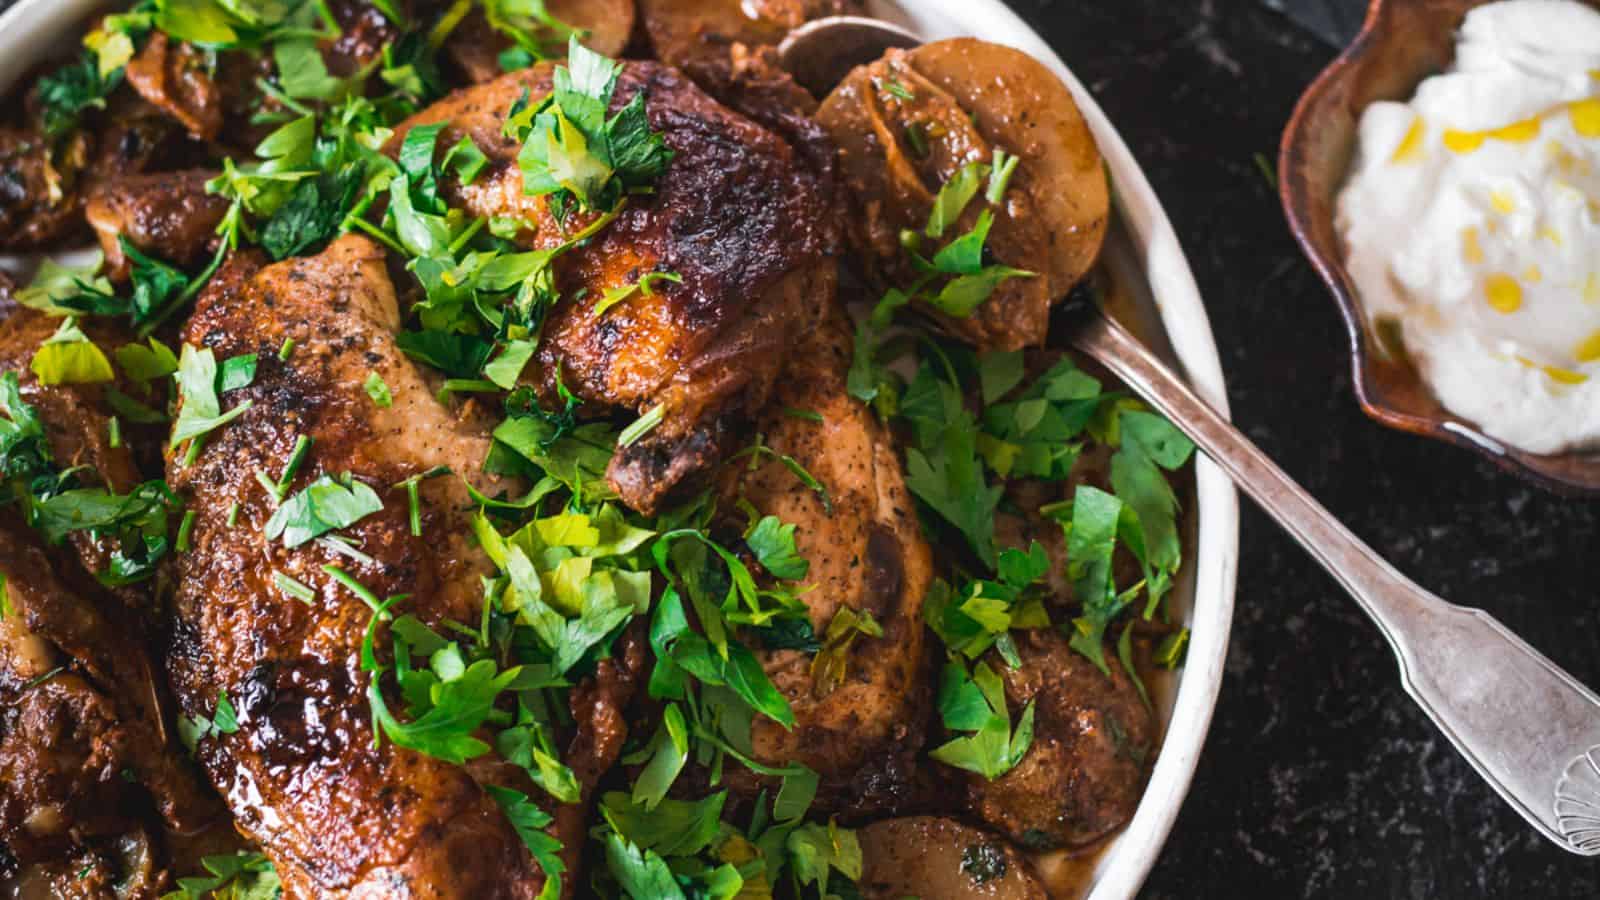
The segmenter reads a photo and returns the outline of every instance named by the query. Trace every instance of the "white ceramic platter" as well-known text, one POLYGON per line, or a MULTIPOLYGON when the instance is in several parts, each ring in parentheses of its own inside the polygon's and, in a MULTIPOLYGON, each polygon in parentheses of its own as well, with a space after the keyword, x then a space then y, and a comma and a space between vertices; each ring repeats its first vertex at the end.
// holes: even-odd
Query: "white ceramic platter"
MULTIPOLYGON (((1084 883, 1087 900, 1123 900, 1137 892, 1166 839, 1188 789, 1218 696, 1231 621, 1238 553, 1238 495, 1224 475, 1205 458, 1196 463, 1194 503, 1188 518, 1191 555, 1173 598, 1174 615, 1192 629, 1186 664, 1166 691, 1158 691, 1157 703, 1166 734, 1146 792, 1131 823, 1096 857, 1084 883)), ((999 0, 870 0, 872 14, 904 24, 930 39, 968 34, 1021 49, 1049 65, 1073 90, 1105 157, 1112 178, 1117 219, 1108 242, 1108 261, 1139 307, 1133 313, 1163 331, 1173 359, 1204 399, 1226 413, 1225 389, 1214 340, 1195 281, 1168 218, 1132 154, 1093 99, 1046 43, 999 0)), ((101 0, 24 0, 0 17, 0 92, 44 56, 70 45, 79 20, 106 3, 101 0)))

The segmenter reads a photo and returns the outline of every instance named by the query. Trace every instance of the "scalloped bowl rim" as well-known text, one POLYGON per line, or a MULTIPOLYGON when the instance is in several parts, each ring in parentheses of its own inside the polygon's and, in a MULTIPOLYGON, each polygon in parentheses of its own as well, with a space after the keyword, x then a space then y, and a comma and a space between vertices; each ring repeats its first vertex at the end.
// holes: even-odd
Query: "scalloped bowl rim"
MULTIPOLYGON (((1197 455, 1195 470, 1195 517, 1197 538, 1188 578, 1192 589, 1188 610, 1191 638, 1184 665, 1178 670, 1170 714, 1164 717, 1165 738, 1135 816, 1098 857, 1087 893, 1088 900, 1124 900, 1135 895, 1159 855, 1190 786, 1219 693, 1232 619, 1238 556, 1239 508, 1234 485, 1209 459, 1197 455)), ((1198 287, 1169 219, 1134 156, 1087 91, 1046 43, 1000 0, 868 0, 871 13, 906 25, 929 38, 971 35, 1026 51, 1054 70, 1071 88, 1100 146, 1110 172, 1116 213, 1128 235, 1163 329, 1187 379, 1207 402, 1227 416, 1228 406, 1219 356, 1198 287)), ((105 0, 22 0, 0 16, 0 90, 6 90, 32 64, 55 49, 85 15, 111 4, 105 0)))

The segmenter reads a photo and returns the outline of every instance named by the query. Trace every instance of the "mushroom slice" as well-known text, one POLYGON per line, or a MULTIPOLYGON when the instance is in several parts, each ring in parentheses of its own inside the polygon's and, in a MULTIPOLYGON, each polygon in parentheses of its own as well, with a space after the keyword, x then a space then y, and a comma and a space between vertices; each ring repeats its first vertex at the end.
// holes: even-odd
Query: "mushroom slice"
POLYGON ((697 78, 726 67, 729 63, 729 49, 735 43, 753 46, 777 44, 789 30, 813 19, 831 15, 861 14, 865 6, 858 0, 639 0, 641 16, 657 56, 663 62, 684 69, 697 78))
POLYGON ((988 660, 1003 681, 1007 706, 1016 710, 1035 703, 1034 740, 1018 765, 991 781, 966 772, 968 809, 974 817, 1033 851, 1085 846, 1129 821, 1142 795, 1148 764, 1153 760, 1158 726, 1130 678, 1115 662, 1104 672, 1070 647, 1066 636, 1048 628, 1014 633, 1021 666, 1011 669, 993 652, 988 660))
POLYGON ((1045 900, 1047 892, 1020 851, 1004 839, 946 817, 920 816, 877 821, 856 831, 863 858, 863 874, 856 884, 864 900, 892 900, 912 896, 925 900, 978 900, 982 898, 1010 898, 1014 900, 1045 900))
MULTIPOLYGON (((910 51, 890 50, 878 62, 856 68, 824 101, 817 117, 839 145, 842 171, 859 212, 852 220, 852 238, 875 279, 906 290, 923 277, 903 244, 909 238, 925 258, 976 227, 981 217, 993 217, 981 261, 1031 273, 997 280, 988 296, 968 311, 952 300, 937 315, 946 330, 985 349, 1015 349, 1044 343, 1050 307, 1091 269, 1102 243, 1109 213, 1109 189, 1096 143, 1068 88, 1047 67, 1022 52, 968 37, 927 44, 910 51), (929 224, 941 188, 973 165, 992 166, 1001 151, 1018 159, 997 202, 985 197, 992 182, 978 169, 976 191, 942 230, 929 224)), ((937 294, 944 278, 923 292, 937 294)))

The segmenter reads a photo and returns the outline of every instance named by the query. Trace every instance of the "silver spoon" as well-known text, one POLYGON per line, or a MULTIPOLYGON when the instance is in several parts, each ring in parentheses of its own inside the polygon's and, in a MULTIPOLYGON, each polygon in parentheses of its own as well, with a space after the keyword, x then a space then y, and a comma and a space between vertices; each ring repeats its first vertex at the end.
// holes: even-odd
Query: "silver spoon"
MULTIPOLYGON (((1070 339, 1074 347, 1108 368, 1153 407, 1165 415, 1333 575, 1377 624, 1396 652, 1405 689, 1481 776, 1539 831, 1568 851, 1587 856, 1600 855, 1600 698, 1483 611, 1450 604, 1413 583, 1350 532, 1241 433, 1200 399, 1177 375, 1120 326, 1096 309, 1088 308, 1070 339)), ((900 27, 860 17, 832 17, 814 20, 790 32, 777 48, 782 62, 800 83, 820 96, 826 93, 856 65, 877 59, 887 48, 916 46, 921 39, 900 27)))

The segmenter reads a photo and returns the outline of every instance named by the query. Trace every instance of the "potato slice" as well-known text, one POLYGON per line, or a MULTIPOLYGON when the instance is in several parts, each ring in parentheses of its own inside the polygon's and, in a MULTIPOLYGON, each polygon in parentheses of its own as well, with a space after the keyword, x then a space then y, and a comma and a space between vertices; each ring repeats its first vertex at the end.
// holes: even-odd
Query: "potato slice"
POLYGON ((865 868, 857 884, 864 900, 898 900, 907 896, 922 900, 978 900, 982 898, 1007 898, 1011 900, 1045 900, 1047 892, 1019 850, 1002 838, 944 817, 920 816, 877 821, 857 831, 865 868))
POLYGON ((1093 265, 1103 241, 1109 213, 1109 192, 1099 150, 1068 88, 1044 65, 1017 50, 965 37, 932 43, 909 51, 891 50, 878 62, 855 69, 823 102, 818 117, 840 148, 842 170, 861 213, 852 221, 852 237, 880 280, 905 288, 919 276, 901 245, 903 232, 922 232, 941 186, 971 162, 990 163, 999 149, 1020 159, 1000 204, 991 207, 983 197, 983 184, 959 220, 938 239, 920 238, 924 255, 971 229, 985 208, 995 215, 984 259, 1037 274, 1004 280, 969 316, 938 315, 946 330, 985 349, 1014 349, 1043 343, 1051 304, 1065 296, 1093 265))

